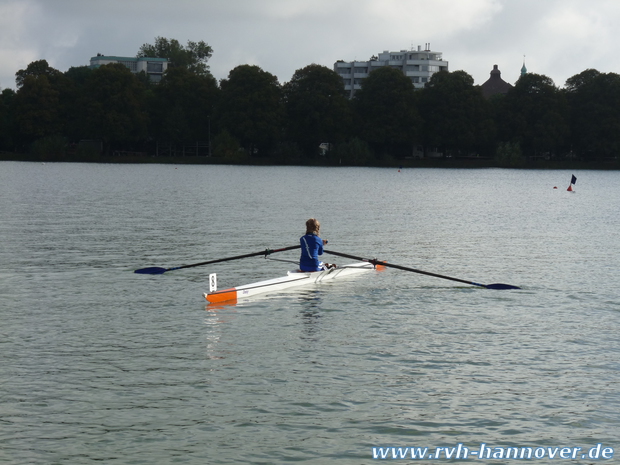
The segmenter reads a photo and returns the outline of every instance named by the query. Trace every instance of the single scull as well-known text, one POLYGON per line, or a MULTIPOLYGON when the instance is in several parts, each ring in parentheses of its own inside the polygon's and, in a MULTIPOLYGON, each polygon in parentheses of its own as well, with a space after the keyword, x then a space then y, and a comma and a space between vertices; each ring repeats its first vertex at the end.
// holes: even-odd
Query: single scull
POLYGON ((381 265, 374 265, 370 263, 356 263, 321 271, 315 272, 289 271, 286 276, 221 290, 215 290, 211 292, 203 294, 207 301, 211 303, 235 303, 238 299, 250 297, 269 292, 277 292, 287 289, 344 277, 376 269, 380 269, 385 268, 381 265))

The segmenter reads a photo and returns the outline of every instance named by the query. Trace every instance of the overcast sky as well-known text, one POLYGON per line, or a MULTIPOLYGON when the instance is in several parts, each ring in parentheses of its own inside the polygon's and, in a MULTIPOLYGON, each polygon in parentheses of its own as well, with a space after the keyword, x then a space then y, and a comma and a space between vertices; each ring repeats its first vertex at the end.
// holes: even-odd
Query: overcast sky
POLYGON ((513 84, 518 78, 524 57, 528 71, 547 75, 561 88, 569 77, 591 68, 604 72, 620 73, 620 0, 167 0, 0 0, 0 88, 15 88, 15 73, 35 60, 46 59, 52 67, 64 72, 72 66, 88 65, 90 58, 98 53, 119 56, 135 56, 142 43, 153 43, 156 36, 178 39, 184 46, 190 40, 207 42, 215 51, 208 64, 217 80, 225 78, 235 66, 252 63, 277 76, 281 84, 289 81, 296 70, 314 63, 332 68, 337 60, 364 61, 384 50, 397 51, 430 43, 432 50, 442 52, 450 71, 464 70, 474 78, 475 84, 481 84, 487 80, 494 64, 498 65, 504 80, 513 84))

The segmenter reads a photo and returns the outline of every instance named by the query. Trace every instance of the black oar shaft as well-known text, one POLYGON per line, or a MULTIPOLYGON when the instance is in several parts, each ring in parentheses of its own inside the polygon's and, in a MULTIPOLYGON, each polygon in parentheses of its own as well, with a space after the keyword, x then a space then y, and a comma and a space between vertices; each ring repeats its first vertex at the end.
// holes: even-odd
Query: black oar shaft
POLYGON ((324 250, 324 253, 335 255, 355 260, 364 261, 371 263, 374 265, 380 265, 384 266, 435 277, 449 280, 471 285, 487 288, 496 289, 519 289, 518 287, 510 285, 498 284, 487 285, 461 279, 447 276, 425 271, 386 262, 375 259, 369 259, 338 252, 324 250))
POLYGON ((364 261, 371 263, 375 265, 380 264, 384 266, 417 273, 426 275, 450 280, 467 284, 471 284, 481 286, 485 286, 480 284, 456 278, 446 276, 434 273, 416 269, 399 265, 381 261, 374 259, 368 259, 338 252, 324 250, 324 253, 332 254, 346 258, 357 260, 364 261))
POLYGON ((231 257, 219 259, 212 260, 199 263, 181 266, 169 269, 168 271, 198 266, 217 263, 227 261, 229 261, 246 258, 257 256, 264 255, 266 256, 276 252, 280 252, 288 250, 297 249, 302 246, 298 245, 274 250, 269 249, 259 252, 252 253, 231 257))
POLYGON ((171 268, 159 268, 155 267, 136 270, 135 273, 148 274, 161 274, 165 272, 186 268, 199 266, 227 261, 229 261, 246 258, 263 255, 267 256, 272 253, 280 252, 289 250, 298 249, 302 246, 299 245, 272 250, 268 249, 258 252, 251 253, 237 256, 211 260, 194 264, 185 265, 171 268))

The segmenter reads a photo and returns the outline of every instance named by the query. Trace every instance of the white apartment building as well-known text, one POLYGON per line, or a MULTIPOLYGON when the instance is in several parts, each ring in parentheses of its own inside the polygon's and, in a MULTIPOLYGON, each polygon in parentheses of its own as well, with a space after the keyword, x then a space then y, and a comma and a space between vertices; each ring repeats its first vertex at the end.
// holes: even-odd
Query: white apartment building
POLYGON ((113 63, 119 63, 125 65, 131 72, 136 73, 143 71, 148 75, 151 81, 156 82, 162 81, 163 73, 167 70, 168 64, 168 60, 164 58, 142 57, 138 58, 134 57, 126 57, 106 56, 99 54, 97 56, 90 59, 90 68, 96 68, 103 65, 113 63))
POLYGON ((354 97, 355 92, 361 88, 361 82, 375 69, 385 66, 389 66, 400 70, 411 79, 415 89, 423 88, 433 74, 439 71, 448 71, 448 62, 442 60, 442 53, 430 50, 430 42, 423 47, 418 45, 417 50, 402 50, 398 52, 385 51, 365 62, 349 62, 339 61, 334 64, 334 71, 342 77, 345 89, 349 94, 350 98, 354 97))

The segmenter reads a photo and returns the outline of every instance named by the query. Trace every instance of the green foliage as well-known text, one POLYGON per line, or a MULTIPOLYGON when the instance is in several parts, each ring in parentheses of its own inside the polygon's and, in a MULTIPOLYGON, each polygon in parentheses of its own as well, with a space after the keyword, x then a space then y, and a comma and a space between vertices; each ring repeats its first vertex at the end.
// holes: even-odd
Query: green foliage
POLYGON ((68 81, 72 83, 73 85, 78 87, 84 85, 94 70, 87 66, 81 66, 79 67, 70 67, 64 74, 68 81))
POLYGON ((47 75, 43 74, 38 76, 32 75, 26 76, 15 98, 15 119, 21 139, 26 143, 31 142, 37 139, 59 134, 61 130, 60 106, 59 91, 50 82, 47 75))
POLYGON ((29 64, 25 70, 19 70, 16 74, 16 85, 18 89, 22 87, 26 78, 30 76, 36 79, 42 76, 47 77, 48 81, 53 83, 62 76, 61 72, 53 68, 51 68, 46 60, 38 60, 29 64))
POLYGON ((148 116, 145 110, 145 88, 131 72, 123 64, 108 64, 98 68, 90 75, 84 87, 84 118, 82 132, 82 138, 91 139, 103 139, 107 146, 117 143, 124 144, 135 142, 146 137, 148 116))
POLYGON ((507 94, 485 100, 469 75, 463 71, 435 73, 425 88, 415 91, 410 80, 398 70, 387 67, 375 69, 363 82, 352 101, 346 97, 341 77, 329 68, 314 64, 297 70, 290 81, 281 87, 276 77, 256 66, 240 65, 218 84, 205 66, 213 51, 205 42, 189 42, 185 48, 176 41, 157 37, 154 45, 145 44, 138 55, 170 58, 171 64, 160 83, 154 84, 117 63, 96 68, 74 67, 63 73, 51 68, 45 60, 35 61, 16 73, 17 92, 6 88, 0 95, 0 150, 27 151, 40 157, 100 160, 100 149, 86 153, 81 140, 103 141, 103 156, 112 151, 155 151, 158 146, 169 146, 173 153, 183 153, 182 146, 204 147, 211 140, 211 154, 224 162, 247 163, 257 156, 276 163, 318 163, 355 165, 398 164, 398 158, 409 157, 414 146, 421 145, 428 152, 435 147, 456 157, 479 154, 496 157, 490 162, 501 166, 520 167, 529 165, 532 159, 577 158, 587 162, 617 157, 620 150, 620 75, 589 69, 568 79, 564 89, 558 89, 550 78, 535 74, 524 74, 507 94), (332 148, 323 157, 319 152, 320 143, 330 143, 332 148))
POLYGON ((522 153, 520 145, 514 142, 499 143, 496 153, 496 159, 500 165, 500 166, 514 168, 522 167, 526 164, 526 159, 522 153))
POLYGON ((32 143, 30 149, 30 153, 45 159, 53 160, 54 158, 61 159, 66 153, 67 141, 64 137, 57 135, 53 136, 50 136, 39 139, 32 143))
POLYGON ((219 124, 241 143, 250 156, 265 156, 280 138, 283 119, 283 109, 281 103, 281 87, 275 76, 254 65, 241 65, 231 71, 227 79, 221 81, 221 98, 218 114, 219 124))
POLYGON ((604 74, 594 70, 587 70, 567 80, 566 93, 570 105, 570 138, 573 148, 583 160, 590 160, 604 158, 617 157, 620 152, 620 75, 613 73, 604 74))
POLYGON ((283 88, 283 94, 285 105, 287 128, 287 137, 300 145, 307 156, 314 157, 318 154, 320 144, 324 142, 335 144, 341 142, 350 133, 353 116, 349 101, 345 95, 342 80, 338 74, 323 66, 313 64, 296 71, 291 80, 283 88))
POLYGON ((46 60, 39 60, 29 64, 26 69, 20 70, 16 73, 16 82, 18 89, 14 99, 14 109, 13 114, 16 130, 15 138, 22 144, 26 145, 38 139, 61 134, 65 131, 64 92, 70 82, 61 72, 49 66, 46 60))
POLYGON ((565 95, 556 88, 552 80, 546 76, 529 73, 520 77, 515 86, 507 94, 502 103, 503 111, 500 129, 500 136, 502 141, 519 141, 525 155, 534 156, 545 154, 554 155, 560 152, 569 132, 568 118, 569 110, 565 95))
POLYGON ((329 154, 330 158, 339 164, 358 166, 365 166, 374 158, 372 150, 367 142, 356 137, 348 141, 338 144, 333 152, 329 154))
POLYGON ((356 111, 357 123, 357 137, 367 141, 374 149, 376 153, 389 153, 400 156, 409 153, 413 144, 419 136, 421 121, 416 104, 412 82, 398 70, 388 67, 382 67, 373 71, 362 83, 361 89, 356 93, 353 104, 356 111))
POLYGON ((0 150, 12 150, 14 142, 14 117, 13 113, 15 93, 12 89, 3 89, 0 95, 0 150))
POLYGON ((296 164, 301 162, 303 153, 298 144, 294 142, 285 141, 277 144, 274 149, 272 155, 272 159, 274 163, 283 164, 296 164))
POLYGON ((157 36, 154 44, 143 44, 140 48, 137 55, 138 58, 142 57, 165 58, 169 60, 169 67, 174 68, 184 68, 194 74, 198 75, 205 76, 210 74, 207 63, 213 52, 212 48, 203 41, 196 42, 188 41, 186 47, 180 44, 178 40, 174 39, 169 39, 157 36))
POLYGON ((490 105, 484 98, 479 87, 474 86, 473 78, 463 71, 451 72, 444 71, 433 74, 424 91, 420 93, 420 110, 424 123, 424 142, 430 146, 442 147, 445 152, 458 154, 462 153, 476 152, 485 146, 491 144, 494 131, 490 105))
POLYGON ((226 131, 223 131, 214 138, 213 145, 213 156, 225 159, 226 161, 237 162, 247 158, 247 156, 239 144, 237 140, 226 131))
POLYGON ((80 143, 77 147, 75 153, 76 157, 81 160, 88 161, 95 161, 99 159, 101 154, 99 148, 96 147, 95 144, 80 143))
POLYGON ((207 141, 210 137, 211 130, 215 131, 215 127, 211 128, 213 111, 219 97, 219 91, 216 80, 210 75, 197 75, 184 68, 172 68, 166 73, 163 79, 152 91, 152 97, 150 101, 149 112, 151 116, 151 133, 157 134, 159 139, 167 143, 182 144, 191 141, 207 141))

